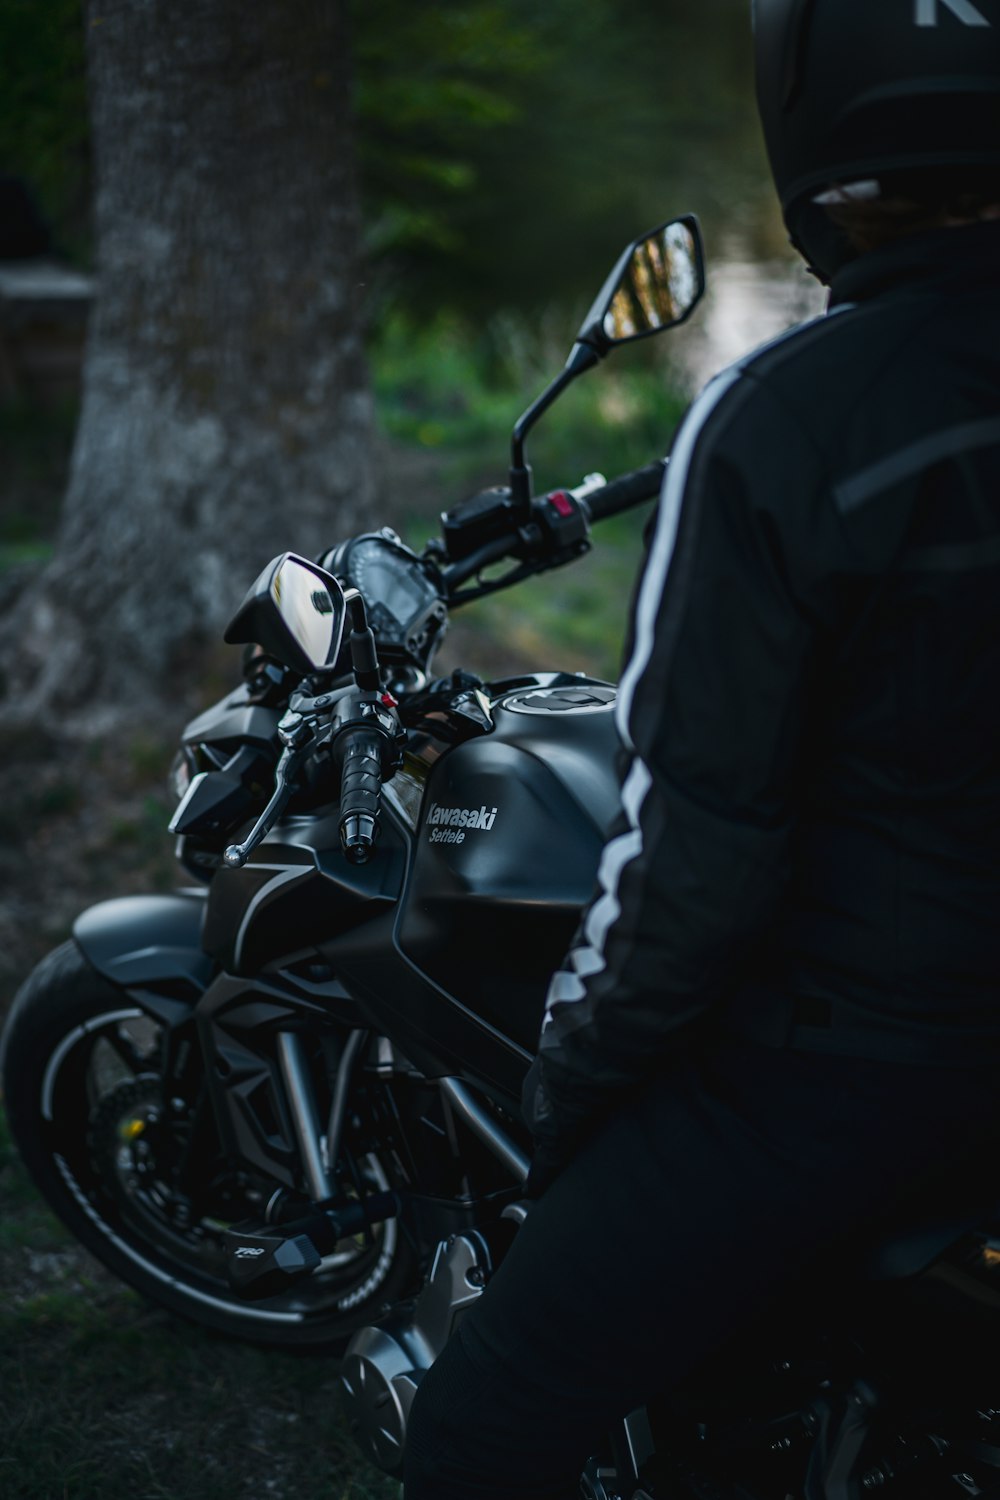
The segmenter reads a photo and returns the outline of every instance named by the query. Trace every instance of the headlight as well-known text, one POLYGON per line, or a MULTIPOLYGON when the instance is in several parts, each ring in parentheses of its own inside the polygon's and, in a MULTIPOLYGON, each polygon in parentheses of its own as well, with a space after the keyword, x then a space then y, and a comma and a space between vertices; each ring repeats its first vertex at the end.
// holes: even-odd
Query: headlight
POLYGON ((168 776, 168 786, 178 803, 187 792, 194 775, 194 769, 188 752, 183 747, 177 753, 172 763, 168 776))

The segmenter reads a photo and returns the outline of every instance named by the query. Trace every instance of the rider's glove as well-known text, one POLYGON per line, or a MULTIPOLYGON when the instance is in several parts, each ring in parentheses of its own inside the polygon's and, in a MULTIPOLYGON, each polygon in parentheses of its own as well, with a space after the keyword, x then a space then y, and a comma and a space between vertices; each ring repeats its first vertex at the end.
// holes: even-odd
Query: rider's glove
POLYGON ((530 1199, 538 1199, 545 1193, 567 1164, 568 1158, 558 1146, 545 1142, 537 1144, 524 1187, 524 1196, 530 1199))
POLYGON ((525 1188, 526 1196, 539 1199, 572 1157, 572 1149, 558 1132, 554 1112, 545 1089, 541 1057, 536 1057, 526 1077, 522 1093, 522 1114, 535 1139, 535 1149, 525 1188))

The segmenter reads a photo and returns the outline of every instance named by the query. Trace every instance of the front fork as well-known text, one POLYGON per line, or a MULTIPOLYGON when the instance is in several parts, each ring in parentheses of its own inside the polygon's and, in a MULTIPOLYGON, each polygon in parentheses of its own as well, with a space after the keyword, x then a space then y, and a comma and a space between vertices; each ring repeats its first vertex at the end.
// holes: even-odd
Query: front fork
POLYGON ((275 1034, 275 1058, 292 1138, 291 1145, 297 1149, 302 1179, 311 1202, 298 1219, 290 1220, 268 1210, 264 1223, 253 1221, 231 1226, 224 1235, 228 1276, 233 1290, 250 1301, 287 1291, 293 1283, 314 1273, 343 1240, 399 1214, 402 1201, 394 1191, 360 1194, 357 1198, 338 1196, 336 1171, 347 1103, 354 1070, 370 1034, 359 1028, 348 1033, 331 1084, 331 1107, 324 1137, 308 1053, 300 1033, 285 1030, 275 1034))
MULTIPOLYGON (((293 1032, 278 1032, 276 1039, 276 1051, 293 1133, 298 1149, 308 1195, 314 1203, 324 1203, 333 1197, 334 1191, 322 1148, 319 1113, 307 1058, 301 1037, 293 1032)), ((333 1162, 328 1149, 327 1160, 333 1162)))
POLYGON ((293 1032, 280 1032, 277 1036, 277 1059, 288 1105, 292 1130, 299 1152, 305 1184, 310 1198, 317 1205, 334 1198, 336 1188, 333 1176, 339 1154, 351 1082, 358 1059, 369 1037, 369 1032, 359 1028, 351 1031, 345 1041, 332 1083, 330 1110, 324 1136, 307 1055, 300 1034, 293 1032))

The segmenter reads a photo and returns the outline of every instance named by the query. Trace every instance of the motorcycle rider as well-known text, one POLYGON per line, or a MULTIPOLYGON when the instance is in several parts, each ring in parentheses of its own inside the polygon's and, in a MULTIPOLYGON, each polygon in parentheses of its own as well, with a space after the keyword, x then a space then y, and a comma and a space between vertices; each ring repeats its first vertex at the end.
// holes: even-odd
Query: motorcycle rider
POLYGON ((677 1382, 830 1255, 859 1254, 891 1226, 952 1206, 972 1218, 999 1192, 987 1164, 1000 1136, 1000 190, 1000 3, 989 0, 755 0, 757 91, 772 169, 793 242, 832 291, 830 313, 722 372, 693 405, 677 436, 637 597, 617 713, 626 759, 620 818, 603 852, 596 893, 551 993, 524 1105, 538 1145, 530 1186, 538 1199, 499 1271, 419 1388, 411 1416, 405 1471, 406 1500, 572 1496, 584 1458, 611 1422, 677 1382))

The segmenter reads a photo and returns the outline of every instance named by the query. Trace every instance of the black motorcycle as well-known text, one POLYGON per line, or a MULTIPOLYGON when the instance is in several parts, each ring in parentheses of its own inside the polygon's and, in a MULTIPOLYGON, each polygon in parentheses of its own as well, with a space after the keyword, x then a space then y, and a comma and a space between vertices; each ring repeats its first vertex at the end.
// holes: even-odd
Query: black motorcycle
MULTIPOLYGON (((187 725, 175 770, 177 858, 195 884, 174 894, 108 900, 81 915, 68 942, 41 962, 16 997, 3 1039, 2 1080, 12 1131, 35 1182, 73 1233, 115 1273, 169 1309, 247 1340, 341 1351, 350 1415, 373 1462, 397 1473, 412 1394, 465 1310, 481 1293, 529 1208, 521 1199, 530 1146, 517 1105, 539 1029, 547 981, 568 948, 619 799, 614 685, 578 674, 541 673, 488 682, 463 671, 432 681, 429 668, 453 609, 588 551, 591 523, 656 495, 664 465, 534 497, 523 445, 529 428, 568 384, 617 344, 672 328, 690 314, 705 287, 698 225, 685 217, 628 245, 583 324, 565 369, 516 424, 509 484, 477 495, 443 514, 442 534, 417 556, 389 529, 350 538, 316 563, 285 553, 263 571, 225 635, 247 646, 243 686, 187 725)), ((855 1500, 877 1491, 908 1498, 1000 1494, 1000 1410, 990 1339, 1000 1308, 1000 1243, 971 1223, 927 1226, 886 1248, 866 1275, 823 1288, 781 1328, 758 1330, 668 1400, 655 1398, 581 1457, 583 1495, 735 1500, 855 1500)))

